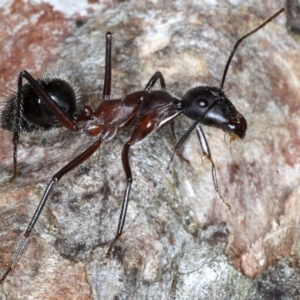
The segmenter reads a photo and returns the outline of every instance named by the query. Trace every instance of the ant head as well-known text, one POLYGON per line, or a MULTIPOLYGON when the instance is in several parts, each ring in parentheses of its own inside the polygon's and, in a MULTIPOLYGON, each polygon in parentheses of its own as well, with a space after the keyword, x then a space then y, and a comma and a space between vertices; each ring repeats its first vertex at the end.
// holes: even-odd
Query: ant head
POLYGON ((182 98, 182 112, 191 119, 196 120, 201 118, 200 123, 204 125, 220 128, 231 135, 237 136, 242 139, 245 135, 247 127, 247 124, 245 119, 236 109, 220 88, 203 86, 199 86, 188 91, 182 98))
POLYGON ((234 140, 235 137, 244 138, 247 127, 246 119, 238 112, 222 90, 224 85, 228 69, 232 59, 242 41, 259 30, 285 10, 284 7, 260 25, 239 39, 237 41, 234 46, 226 63, 222 78, 220 88, 212 87, 204 87, 202 86, 191 89, 184 96, 180 108, 186 116, 196 121, 191 128, 192 129, 199 123, 220 128, 232 135, 234 140))

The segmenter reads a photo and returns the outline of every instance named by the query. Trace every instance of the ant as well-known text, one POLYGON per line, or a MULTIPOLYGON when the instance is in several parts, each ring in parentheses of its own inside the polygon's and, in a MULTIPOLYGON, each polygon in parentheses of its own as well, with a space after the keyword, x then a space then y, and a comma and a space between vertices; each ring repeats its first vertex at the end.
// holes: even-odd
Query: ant
POLYGON ((5 129, 13 132, 13 175, 10 181, 17 177, 17 148, 21 132, 31 132, 35 130, 48 130, 63 126, 72 131, 84 133, 90 136, 97 136, 97 140, 83 152, 60 170, 53 176, 47 187, 16 251, 6 271, 0 279, 0 285, 12 270, 45 205, 53 186, 66 174, 89 158, 100 146, 102 142, 113 138, 119 130, 129 125, 132 121, 136 120, 131 136, 123 146, 122 155, 122 162, 126 178, 126 186, 116 234, 110 243, 105 256, 104 265, 109 257, 115 244, 122 234, 125 222, 131 187, 133 180, 129 159, 130 147, 169 123, 181 113, 195 121, 177 143, 170 162, 192 131, 196 129, 203 155, 210 161, 213 181, 215 190, 221 202, 230 209, 229 205, 223 200, 218 187, 215 167, 207 141, 200 124, 219 128, 230 134, 232 140, 245 137, 247 126, 246 120, 236 109, 224 93, 223 88, 227 72, 232 59, 238 47, 242 41, 260 29, 285 10, 281 9, 275 14, 256 28, 239 39, 234 46, 225 66, 220 87, 199 86, 188 90, 181 99, 167 92, 164 77, 160 72, 156 72, 151 78, 143 90, 129 94, 120 99, 110 99, 111 91, 111 56, 112 34, 107 31, 106 38, 105 71, 102 98, 103 100, 95 111, 89 104, 85 106, 81 112, 77 113, 76 106, 76 93, 69 83, 59 78, 34 79, 26 70, 21 71, 18 78, 17 91, 8 101, 1 114, 1 126, 5 129), (160 81, 161 90, 152 90, 157 80, 160 81), (29 83, 23 84, 24 77, 29 83))

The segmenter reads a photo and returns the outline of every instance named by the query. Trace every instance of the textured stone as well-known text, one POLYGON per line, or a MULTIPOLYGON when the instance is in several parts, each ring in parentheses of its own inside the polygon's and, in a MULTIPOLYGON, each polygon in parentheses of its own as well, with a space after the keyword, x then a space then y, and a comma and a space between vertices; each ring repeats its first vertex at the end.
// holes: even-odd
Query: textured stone
MULTIPOLYGON (((248 122, 248 130, 244 140, 231 143, 220 130, 204 127, 216 166, 222 195, 232 208, 231 212, 226 210, 217 197, 213 187, 208 161, 202 167, 200 146, 195 133, 190 137, 173 163, 172 170, 160 187, 152 194, 154 185, 162 175, 176 143, 192 122, 182 116, 174 121, 174 130, 168 126, 134 148, 131 153, 134 181, 124 234, 116 246, 106 268, 102 264, 108 241, 115 235, 125 183, 120 157, 123 142, 128 138, 129 130, 119 134, 115 139, 104 144, 92 158, 65 177, 57 184, 15 269, 0 289, 1 296, 10 299, 229 299, 259 299, 276 289, 282 280, 289 281, 281 299, 298 299, 294 288, 299 282, 298 268, 299 252, 299 157, 300 121, 299 114, 300 92, 299 41, 285 28, 285 17, 282 15, 243 43, 230 67, 225 85, 226 93, 248 122), (280 268, 290 272, 288 277, 280 268)), ((281 8, 281 1, 225 1, 218 5, 208 1, 178 1, 160 2, 156 1, 130 1, 118 4, 88 20, 83 26, 67 28, 61 44, 56 45, 54 57, 43 60, 51 70, 73 77, 81 89, 81 103, 91 103, 95 108, 102 90, 103 77, 105 31, 113 31, 113 94, 118 95, 142 88, 157 69, 163 73, 170 91, 180 95, 196 83, 219 86, 228 55, 236 40, 281 8)), ((51 176, 92 142, 88 137, 62 130, 51 134, 38 134, 23 138, 19 153, 20 177, 11 184, 4 183, 12 172, 11 158, 10 133, 1 132, 1 173, 3 177, 0 193, 1 234, 0 239, 0 270, 4 271, 34 211, 51 176)), ((35 76, 42 72, 40 63, 30 69, 35 76)), ((24 67, 12 64, 15 76, 24 67)))

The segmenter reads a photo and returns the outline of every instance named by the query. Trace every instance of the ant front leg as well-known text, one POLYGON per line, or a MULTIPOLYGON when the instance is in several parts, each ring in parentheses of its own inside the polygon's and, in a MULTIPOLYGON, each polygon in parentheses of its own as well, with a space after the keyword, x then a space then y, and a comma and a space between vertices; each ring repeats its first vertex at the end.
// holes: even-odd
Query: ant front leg
POLYGON ((108 259, 115 244, 118 240, 122 234, 125 222, 128 205, 130 193, 131 186, 133 181, 131 169, 129 159, 129 151, 131 146, 144 139, 150 134, 157 128, 158 123, 152 119, 148 115, 147 117, 142 118, 139 122, 134 129, 130 139, 124 144, 122 151, 122 162, 124 170, 126 177, 126 188, 124 194, 121 211, 118 224, 117 232, 114 238, 109 245, 109 249, 107 250, 103 264, 106 265, 108 259))
POLYGON ((213 179, 214 187, 219 199, 223 205, 224 205, 230 210, 231 210, 231 206, 223 200, 223 198, 221 195, 219 188, 218 183, 215 166, 212 158, 208 143, 205 136, 203 131, 200 125, 197 125, 196 127, 197 133, 201 147, 203 155, 206 158, 210 161, 211 165, 212 179, 213 179))

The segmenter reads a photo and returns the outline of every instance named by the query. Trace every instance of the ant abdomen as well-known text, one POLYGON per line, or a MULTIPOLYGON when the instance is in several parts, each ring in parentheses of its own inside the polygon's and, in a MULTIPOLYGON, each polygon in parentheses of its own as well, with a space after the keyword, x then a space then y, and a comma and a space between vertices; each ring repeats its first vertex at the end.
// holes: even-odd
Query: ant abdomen
MULTIPOLYGON (((31 84, 27 83, 22 85, 21 92, 22 97, 20 103, 19 116, 20 122, 18 126, 20 131, 31 132, 38 130, 48 130, 63 126, 52 113, 31 84)), ((37 80, 38 84, 42 87, 65 114, 72 118, 76 112, 76 93, 73 87, 67 81, 57 78, 45 78, 37 80)), ((14 93, 8 101, 1 114, 1 127, 10 131, 14 131, 17 116, 16 111, 18 110, 17 97, 17 93, 14 93)))

